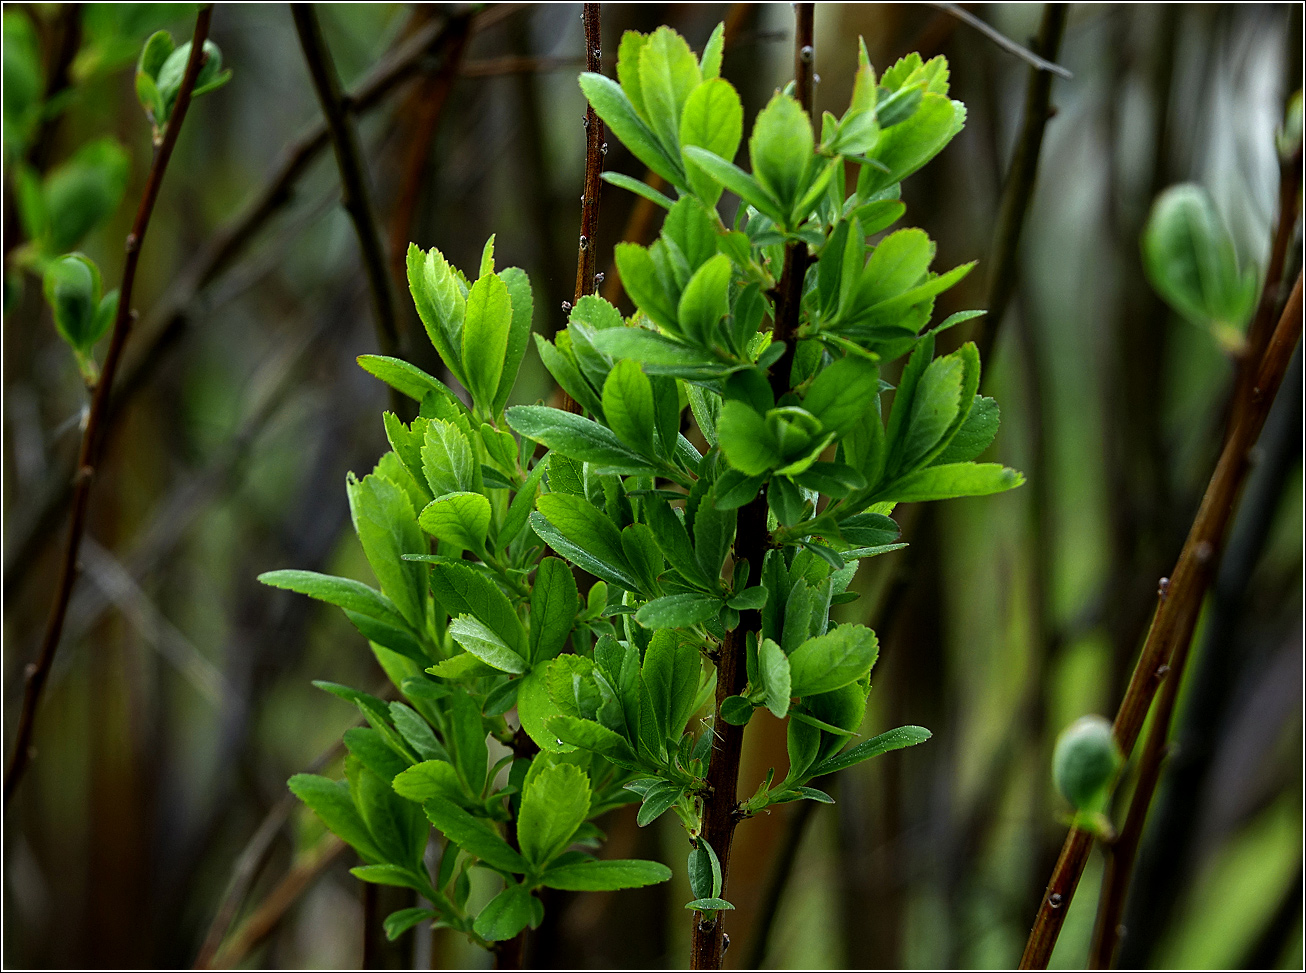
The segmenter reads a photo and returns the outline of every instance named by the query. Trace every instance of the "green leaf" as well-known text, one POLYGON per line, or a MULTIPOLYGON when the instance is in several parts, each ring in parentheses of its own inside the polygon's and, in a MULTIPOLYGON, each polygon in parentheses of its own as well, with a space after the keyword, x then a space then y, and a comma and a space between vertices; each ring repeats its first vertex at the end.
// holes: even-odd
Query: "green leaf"
POLYGON ((792 686, 790 661, 778 644, 769 639, 764 639, 758 651, 758 667, 765 693, 765 705, 776 718, 784 718, 789 708, 791 694, 795 692, 792 686))
POLYGON ((95 139, 81 147, 65 162, 56 168, 45 178, 43 186, 44 204, 48 221, 48 236, 43 242, 48 253, 61 253, 73 249, 85 236, 111 216, 119 207, 124 196, 131 168, 130 155, 122 145, 112 138, 95 139))
POLYGON ((664 557, 690 584, 707 589, 713 588, 713 584, 701 567, 683 522, 664 499, 651 497, 644 502, 644 516, 664 557))
POLYGON ((654 450, 654 403, 651 383, 636 361, 622 360, 615 363, 604 384, 602 394, 604 412, 607 423, 623 444, 643 456, 652 457, 654 450))
POLYGON ((718 326, 720 321, 729 311, 728 292, 732 270, 730 259, 723 254, 718 254, 705 262, 693 275, 681 295, 677 315, 681 331, 691 340, 708 347, 723 344, 718 326))
POLYGON ((618 734, 594 721, 568 716, 554 716, 545 721, 547 730, 564 743, 602 755, 618 766, 633 770, 637 768, 634 754, 626 740, 618 734))
POLYGON ((496 670, 513 674, 524 674, 528 668, 526 660, 508 647, 494 631, 474 618, 465 615, 459 617, 449 625, 449 633, 461 647, 496 670))
POLYGON ((942 465, 967 461, 975 459, 983 453, 996 437, 1000 422, 1000 410, 995 400, 976 395, 966 419, 941 453, 932 461, 932 465, 942 465))
POLYGON ((81 254, 74 253, 57 258, 48 264, 44 277, 44 294, 51 308, 57 332, 72 348, 84 355, 88 355, 103 333, 97 318, 102 295, 102 279, 97 266, 88 258, 81 254))
POLYGON ((845 769, 880 754, 918 744, 930 738, 932 734, 929 730, 916 726, 905 726, 890 730, 827 759, 811 769, 807 776, 813 778, 845 769))
POLYGON ((1233 239, 1220 218, 1208 193, 1195 183, 1169 187, 1155 200, 1142 237, 1143 262, 1150 283, 1168 304, 1194 324, 1240 332, 1256 307, 1256 277, 1251 269, 1241 272, 1233 239))
POLYGON ((490 824, 482 819, 475 818, 450 801, 439 797, 432 797, 423 804, 426 816, 445 837, 469 854, 502 871, 522 874, 529 870, 529 865, 521 855, 512 849, 490 824))
POLYGON ((747 698, 741 695, 732 695, 723 700, 721 707, 721 718, 727 723, 738 726, 745 726, 751 718, 756 708, 747 698))
POLYGON ((724 46, 724 39, 725 23, 718 23, 705 45, 700 60, 700 68, 703 79, 710 79, 719 77, 724 46))
POLYGON ((965 120, 965 109, 960 102, 950 101, 945 95, 927 91, 923 96, 919 107, 908 119, 882 131, 872 158, 884 169, 864 166, 857 190, 864 198, 897 183, 920 168, 941 151, 962 128, 965 120))
POLYGON ((530 924, 534 915, 533 897, 526 886, 510 882, 503 890, 486 904, 473 923, 473 931, 483 939, 493 942, 512 939, 530 924))
POLYGON ((879 369, 874 363, 856 355, 851 355, 834 362, 820 371, 812 382, 803 401, 803 407, 821 421, 822 428, 843 437, 865 413, 867 403, 879 392, 879 369))
POLYGON ((711 911, 732 910, 735 908, 730 902, 718 897, 709 897, 692 900, 685 905, 686 909, 698 911, 711 911))
POLYGON ((425 624, 427 583, 426 570, 421 564, 404 561, 403 555, 427 553, 428 543, 419 527, 409 499, 402 488, 372 473, 359 481, 351 474, 346 481, 353 523, 368 561, 379 582, 383 593, 388 596, 411 627, 420 631, 425 624))
POLYGON ((429 723, 412 708, 398 701, 392 701, 389 705, 389 713, 395 728, 418 756, 425 760, 448 760, 448 755, 443 746, 437 741, 429 723))
POLYGON ((952 425, 961 405, 962 380, 964 376, 962 362, 953 356, 946 356, 933 360, 921 376, 913 394, 909 416, 901 441, 892 447, 897 456, 895 468, 905 471, 915 468, 939 443, 952 425))
POLYGON ((587 817, 591 798, 590 784, 584 772, 573 764, 544 765, 541 770, 533 766, 525 782, 517 825, 517 835, 522 854, 533 867, 540 869, 567 849, 574 834, 587 817))
POLYGON ((500 272, 499 276, 507 287, 512 309, 512 314, 502 372, 491 411, 496 415, 502 412, 513 388, 530 339, 533 314, 533 297, 529 280, 525 272, 514 266, 500 272))
POLYGON ((451 746, 456 767, 466 782, 468 794, 479 795, 484 788, 487 771, 488 749, 486 741, 487 734, 478 703, 465 692, 455 692, 450 697, 447 724, 446 740, 451 746))
POLYGON ((513 320, 513 309, 507 286, 497 274, 491 274, 478 279, 472 286, 466 298, 466 315, 461 337, 461 352, 468 390, 477 406, 486 413, 492 411, 503 372, 513 320))
POLYGON ((759 610, 765 606, 768 598, 768 589, 759 585, 741 591, 729 599, 728 606, 738 611, 759 610))
POLYGON ((433 392, 457 401, 451 390, 441 382, 421 369, 403 360, 379 355, 362 355, 357 358, 358 364, 366 371, 403 394, 420 402, 429 394, 433 392))
POLYGON ((654 821, 678 802, 683 793, 683 786, 669 781, 659 781, 645 792, 641 806, 637 815, 637 826, 644 827, 654 821))
POLYGON ((433 501, 424 508, 419 519, 420 527, 431 535, 462 549, 469 549, 484 557, 485 551, 485 542, 492 515, 489 499, 478 493, 460 492, 447 494, 433 501))
POLYGON ((609 184, 625 189, 650 201, 663 208, 668 210, 674 205, 674 201, 645 182, 625 174, 616 172, 603 172, 600 177, 609 184))
POLYGON ((674 745, 678 742, 691 715, 698 690, 701 671, 700 655, 694 644, 680 641, 671 631, 659 631, 654 634, 645 653, 640 678, 654 708, 654 716, 662 738, 674 745))
POLYGON ((499 588, 483 574, 475 570, 467 563, 450 559, 441 559, 431 564, 430 585, 440 606, 451 616, 471 614, 489 627, 517 654, 524 657, 528 653, 526 632, 512 604, 499 588))
POLYGON ((980 464, 964 462, 930 467, 910 473, 877 490, 870 502, 921 502, 967 496, 984 496, 1009 490, 1024 484, 1024 476, 1015 470, 995 463, 980 464))
POLYGON ((690 94, 702 80, 697 60, 684 39, 670 27, 663 26, 655 30, 643 46, 639 58, 639 85, 643 100, 645 117, 668 156, 675 158, 680 147, 679 126, 681 117, 690 94))
POLYGON ((782 459, 765 420, 761 415, 744 403, 732 400, 724 403, 719 416, 716 434, 721 448, 731 466, 743 474, 750 476, 761 476, 780 463, 782 459))
POLYGON ((703 571, 715 586, 719 581, 721 570, 735 537, 737 516, 732 509, 721 509, 715 505, 715 484, 696 511, 693 528, 695 552, 703 571))
POLYGON ((628 358, 639 362, 647 367, 652 366, 662 369, 709 369, 722 367, 719 361, 701 351, 644 328, 631 327, 597 332, 593 337, 593 344, 599 350, 615 358, 628 358))
POLYGON ((668 155, 652 129, 640 118, 630 100, 617 82, 601 74, 586 72, 580 76, 579 83, 588 101, 621 142, 643 163, 668 182, 679 188, 686 188, 684 174, 678 161, 668 155))
POLYGON ((532 517, 536 532, 555 550, 598 577, 632 591, 639 591, 638 582, 621 543, 621 536, 616 527, 606 516, 583 498, 554 493, 542 495, 537 502, 538 515, 532 517))
POLYGON ((668 881, 672 876, 671 870, 661 863, 649 861, 624 859, 626 860, 591 860, 556 866, 546 871, 541 877, 541 884, 551 888, 572 891, 602 891, 642 887, 668 881))
POLYGON ((849 543, 859 547, 878 547, 893 544, 900 535, 900 529, 897 523, 885 515, 872 512, 865 512, 845 519, 839 523, 840 535, 849 543))
POLYGON ((384 861, 384 856, 377 847, 351 796, 347 783, 333 781, 321 776, 309 774, 297 774, 289 779, 289 788, 298 798, 318 815, 330 830, 355 849, 364 860, 372 863, 384 861))
POLYGON ((530 663, 535 665, 553 658, 564 649, 571 634, 579 604, 578 590, 570 568, 558 558, 544 558, 539 565, 531 592, 530 607, 530 663))
POLYGON ((652 629, 665 629, 688 628, 704 623, 717 615, 722 605, 721 599, 715 596, 690 593, 681 593, 661 597, 647 603, 635 614, 636 621, 642 626, 652 629))
POLYGON ((387 916, 383 923, 384 930, 389 941, 394 941, 421 922, 438 919, 440 915, 431 909, 420 907, 413 907, 395 911, 387 916))
MULTIPOLYGON (((729 161, 699 146, 685 146, 682 151, 686 160, 690 161, 746 203, 779 225, 787 223, 788 214, 779 201, 753 177, 729 161)), ((627 278, 623 272, 623 281, 627 278)))
POLYGON ((520 681, 517 702, 518 716, 522 727, 536 744, 543 750, 554 752, 560 750, 557 737, 546 729, 546 720, 557 714, 558 710, 549 695, 547 681, 547 669, 542 665, 533 670, 520 681))
POLYGON ((545 406, 516 406, 507 410, 506 417, 509 425, 518 433, 570 458, 591 464, 594 472, 626 475, 653 472, 651 461, 631 450, 610 430, 589 419, 545 406))
POLYGON ((783 225, 790 226, 790 215, 806 190, 809 171, 814 159, 814 139, 809 116, 794 98, 778 92, 758 115, 749 141, 750 159, 755 178, 779 203, 785 216, 783 225))
POLYGON ((860 625, 842 624, 827 633, 807 640, 793 650, 789 657, 792 695, 804 697, 830 692, 862 678, 870 671, 878 654, 878 641, 873 631, 860 625))
POLYGON ((417 312, 432 343, 450 372, 462 385, 468 386, 462 362, 462 333, 466 311, 466 295, 456 272, 437 249, 424 252, 414 244, 410 244, 407 256, 407 270, 410 290, 417 312))
POLYGON ((391 601, 378 591, 360 582, 309 571, 291 569, 266 572, 258 576, 259 581, 270 586, 293 591, 358 613, 385 620, 391 624, 406 627, 406 624, 391 601))
POLYGON ((477 462, 471 445, 464 434, 455 424, 432 418, 425 426, 424 437, 420 452, 423 476, 434 498, 440 498, 448 494, 475 490, 478 485, 476 476, 477 462))
POLYGON ((464 793, 456 771, 452 764, 445 760, 427 760, 408 768, 393 778, 392 786, 396 793, 409 800, 422 804, 434 797, 456 802, 464 793))
MULTIPOLYGON (((698 146, 725 160, 734 159, 742 137, 743 113, 742 102, 734 87, 723 79, 715 78, 706 81, 694 88, 685 103, 680 122, 679 137, 681 146, 698 146)), ((721 191, 716 180, 702 172, 686 154, 683 159, 686 172, 696 195, 710 205, 715 205, 721 191)))
POLYGON ((349 872, 362 881, 387 886, 408 888, 423 893, 429 888, 429 880, 424 881, 421 875, 413 870, 393 864, 378 864, 351 868, 349 872))

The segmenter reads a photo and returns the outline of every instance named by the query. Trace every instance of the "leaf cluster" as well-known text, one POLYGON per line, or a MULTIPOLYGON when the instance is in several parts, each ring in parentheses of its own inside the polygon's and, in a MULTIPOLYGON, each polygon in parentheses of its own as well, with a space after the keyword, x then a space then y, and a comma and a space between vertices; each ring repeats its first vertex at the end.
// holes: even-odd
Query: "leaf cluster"
POLYGON ((724 910, 720 862, 701 834, 704 795, 716 731, 709 716, 722 644, 749 618, 746 688, 721 706, 721 719, 742 725, 760 709, 787 722, 790 770, 777 785, 773 773, 738 811, 745 816, 786 800, 830 800, 812 780, 930 736, 922 727, 902 727, 858 743, 879 642, 866 626, 832 622, 861 560, 900 549, 895 504, 994 493, 1019 485, 1019 473, 978 459, 998 433, 998 406, 979 394, 980 362, 974 345, 936 357, 935 334, 977 312, 931 324, 935 299, 970 268, 933 273, 934 244, 916 228, 884 234, 904 213, 897 184, 943 148, 964 122, 964 107, 949 99, 946 61, 904 58, 877 80, 862 47, 852 101, 841 119, 826 115, 819 136, 794 98, 779 92, 757 117, 748 141, 749 172, 733 162, 744 138, 740 97, 720 75, 721 29, 698 57, 672 29, 623 37, 615 80, 585 73, 579 84, 612 132, 669 185, 675 199, 614 173, 606 177, 667 209, 659 237, 649 246, 619 244, 615 261, 635 310, 630 317, 596 295, 580 299, 553 340, 533 336, 542 364, 581 407, 579 415, 537 404, 506 406, 531 335, 531 286, 520 269, 496 270, 492 237, 473 280, 434 250, 409 249, 408 281, 421 322, 452 377, 449 385, 399 359, 364 355, 360 365, 420 405, 414 421, 383 417, 390 448, 369 475, 347 482, 355 529, 379 586, 296 571, 270 572, 262 580, 338 605, 370 643, 402 699, 391 703, 328 685, 360 706, 369 728, 354 732, 344 784, 322 780, 295 789, 368 863, 358 874, 374 882, 400 875, 435 904, 433 912, 391 916, 393 928, 430 918, 488 943, 539 922, 538 888, 609 889, 664 880, 670 872, 653 862, 605 862, 574 846, 598 837, 595 818, 621 803, 638 802, 641 827, 674 810, 690 837, 691 909, 724 910), (788 247, 811 248, 789 375, 772 375, 786 348, 772 338, 778 269, 788 247), (751 503, 766 507, 765 556, 758 566, 737 555, 739 509, 751 503), (475 916, 466 911, 467 868, 497 871, 504 890, 475 916), (428 822, 446 839, 438 877, 430 879, 413 856, 428 822), (726 191, 741 201, 730 224, 718 208, 726 191), (509 748, 490 767, 489 737, 509 748), (413 829, 385 837, 377 829, 402 821, 413 829), (582 593, 573 568, 595 579, 582 593))

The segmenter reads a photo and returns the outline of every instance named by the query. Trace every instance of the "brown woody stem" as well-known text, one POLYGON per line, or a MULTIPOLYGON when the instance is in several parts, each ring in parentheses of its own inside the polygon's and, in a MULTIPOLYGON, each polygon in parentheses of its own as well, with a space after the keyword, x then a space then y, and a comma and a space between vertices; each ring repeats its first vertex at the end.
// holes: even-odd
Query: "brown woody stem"
MULTIPOLYGON (((730 857, 735 828, 740 820, 737 793, 744 727, 726 723, 720 714, 726 698, 740 694, 746 685, 746 635, 760 631, 760 612, 742 611, 738 625, 727 633, 718 656, 713 748, 707 774, 702 835, 720 860, 722 875, 722 897, 727 897, 730 857)), ((800 242, 787 245, 783 273, 774 293, 773 342, 785 342, 785 353, 770 371, 770 382, 777 399, 789 389, 799 316, 803 280, 808 264, 807 245, 800 242)), ((767 499, 761 492, 739 512, 734 549, 736 562, 748 561, 750 578, 759 578, 769 541, 767 499)), ((811 115, 814 59, 813 30, 814 3, 800 3, 796 5, 795 70, 797 99, 811 115)), ((710 913, 694 912, 691 945, 692 969, 720 969, 726 944, 723 912, 710 913)))

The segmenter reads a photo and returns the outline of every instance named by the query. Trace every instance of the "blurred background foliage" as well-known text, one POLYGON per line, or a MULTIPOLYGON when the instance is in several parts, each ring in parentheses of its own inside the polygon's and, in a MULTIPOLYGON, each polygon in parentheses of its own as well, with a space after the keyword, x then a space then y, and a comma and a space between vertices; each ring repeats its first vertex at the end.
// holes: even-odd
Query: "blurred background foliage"
MULTIPOLYGON (((368 470, 384 446, 385 389, 352 363, 376 347, 369 300, 329 149, 315 151, 252 232, 224 238, 320 114, 284 5, 221 4, 212 29, 234 81, 191 107, 142 256, 133 336, 67 628, 38 725, 36 761, 4 820, 4 964, 11 966, 186 966, 206 958, 261 967, 485 965, 489 958, 439 931, 381 944, 363 916, 376 911, 315 819, 286 801, 286 777, 324 759, 353 716, 309 680, 380 685, 381 673, 338 611, 257 585, 258 572, 293 565, 366 579, 367 567, 347 520, 344 473, 368 470)), ((997 498, 952 501, 925 516, 903 509, 912 549, 868 563, 843 614, 877 628, 883 646, 865 732, 909 722, 931 727, 933 741, 842 774, 833 805, 801 818, 792 805, 744 825, 736 840, 728 966, 983 967, 1015 963, 1065 827, 1048 768, 1055 733, 1080 715, 1115 711, 1164 575, 1172 566, 1221 442, 1234 367, 1214 335, 1177 319, 1146 285, 1138 241, 1153 197, 1176 181, 1206 186, 1246 265, 1265 267, 1279 196, 1275 136, 1288 97, 1302 85, 1300 5, 1073 5, 1059 58, 1075 77, 1057 82, 1010 309, 998 326, 989 379, 1005 413, 994 455, 1027 472, 1028 487, 997 498), (758 945, 774 862, 801 841, 763 951, 758 945)), ((1302 966, 1302 385, 1299 359, 1278 398, 1203 621, 1177 718, 1178 744, 1151 816, 1126 921, 1122 966, 1302 966)), ((40 260, 77 245, 116 287, 126 232, 150 162, 150 133, 133 94, 133 66, 143 40, 158 27, 189 36, 194 4, 18 4, 5 6, 4 697, 7 735, 49 605, 86 388, 40 294, 40 260), (17 213, 20 183, 49 186, 91 152, 108 161, 87 205, 104 210, 89 226, 34 227, 17 213)), ((339 4, 318 11, 344 82, 353 85, 416 33, 453 18, 415 70, 358 118, 385 240, 439 247, 457 266, 473 266, 490 231, 503 262, 527 268, 536 291, 536 330, 553 332, 573 287, 583 161, 580 5, 339 4)), ((912 50, 947 55, 969 124, 942 157, 905 185, 906 219, 938 240, 940 267, 979 258, 982 269, 946 295, 938 315, 981 305, 1000 193, 1021 117, 1028 67, 946 11, 925 4, 818 4, 816 107, 843 110, 862 33, 877 68, 912 50)), ((687 956, 686 889, 660 886, 631 893, 560 896, 528 948, 528 963, 551 966, 676 966, 687 956)), ((605 4, 603 66, 611 74, 621 30, 669 23, 699 47, 720 19, 729 25, 724 73, 740 90, 750 119, 792 70, 791 4, 605 4)), ((680 860, 684 843, 669 820, 640 831, 630 807, 607 820, 612 855, 680 860)), ((600 269, 619 239, 648 237, 648 210, 609 186, 601 201, 600 269)), ((1052 962, 1084 963, 1102 864, 1096 851, 1052 962)), ((778 722, 753 720, 741 793, 786 759, 778 722)), ((972 4, 967 9, 1022 44, 1036 31, 1041 5, 972 4)), ((403 353, 432 372, 438 367, 403 290, 403 353)), ((531 352, 516 394, 523 403, 550 396, 550 380, 531 352)), ((643 169, 612 140, 605 167, 643 177, 643 169)))

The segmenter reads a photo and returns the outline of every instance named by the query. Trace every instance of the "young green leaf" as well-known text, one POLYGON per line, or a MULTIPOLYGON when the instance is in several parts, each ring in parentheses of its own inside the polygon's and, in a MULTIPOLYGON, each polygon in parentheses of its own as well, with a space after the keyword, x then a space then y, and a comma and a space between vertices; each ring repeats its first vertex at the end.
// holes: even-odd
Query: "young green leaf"
POLYGON ((849 767, 883 753, 921 743, 929 739, 932 734, 925 728, 914 726, 903 726, 880 734, 826 760, 811 769, 809 777, 823 776, 849 767))
POLYGON ((530 663, 535 665, 553 658, 563 650, 571 634, 579 604, 578 592, 574 577, 564 561, 546 556, 540 563, 532 589, 530 603, 530 663))
POLYGON ((671 870, 661 863, 649 861, 627 859, 623 860, 590 860, 555 866, 547 870, 541 877, 541 884, 551 888, 570 891, 603 891, 642 887, 668 881, 672 876, 671 870))
POLYGON ((679 593, 661 597, 647 603, 635 614, 636 621, 648 629, 662 629, 690 628, 703 623, 716 616, 722 605, 720 598, 710 595, 687 593, 679 593))
POLYGON ((533 898, 526 886, 511 881, 500 893, 490 900, 477 916, 473 924, 473 931, 483 939, 491 942, 509 940, 516 936, 531 923, 534 916, 533 898))
POLYGON ((460 492, 446 494, 427 505, 420 515, 419 522, 422 529, 433 536, 459 548, 472 550, 481 556, 485 555, 485 542, 492 515, 489 499, 478 493, 460 492))
POLYGON ((604 412, 608 426, 626 446, 643 456, 653 457, 654 419, 654 403, 651 383, 636 361, 621 360, 613 367, 604 384, 602 396, 604 412))
POLYGON ((444 836, 469 854, 502 871, 521 874, 529 871, 529 865, 519 853, 513 850, 488 822, 472 816, 450 801, 440 797, 431 797, 423 805, 427 817, 444 836))
POLYGON ((473 284, 466 298, 466 314, 461 336, 461 355, 469 391, 478 408, 487 414, 492 411, 503 372, 513 320, 513 309, 507 286, 498 275, 490 274, 479 279, 473 284))
POLYGON ((541 762, 528 773, 524 787, 517 827, 518 841, 523 855, 534 868, 539 869, 565 851, 577 829, 586 818, 590 807, 591 791, 589 780, 581 769, 572 764, 545 765, 541 762))
POLYGON ((570 458, 591 464, 595 472, 624 475, 654 472, 653 461, 642 456, 623 443, 612 431, 589 419, 544 406, 516 406, 507 410, 506 417, 509 425, 518 433, 570 458))
POLYGON ((873 631, 860 625, 843 624, 822 635, 807 640, 793 650, 789 657, 792 695, 804 697, 830 692, 862 678, 870 671, 878 654, 878 641, 873 631))
POLYGON ((527 662, 504 643, 502 639, 490 628, 472 617, 464 615, 457 618, 449 626, 449 634, 465 650, 496 670, 514 674, 521 674, 527 671, 527 662))

